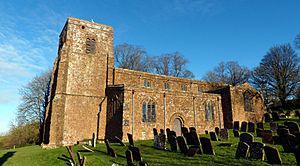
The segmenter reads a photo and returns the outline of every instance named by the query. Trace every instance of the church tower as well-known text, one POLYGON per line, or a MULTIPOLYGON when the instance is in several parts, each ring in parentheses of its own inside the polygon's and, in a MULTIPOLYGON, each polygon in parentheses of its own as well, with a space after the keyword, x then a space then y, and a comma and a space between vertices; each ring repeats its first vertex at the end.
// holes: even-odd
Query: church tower
POLYGON ((105 90, 108 84, 112 84, 112 74, 114 65, 113 48, 113 28, 109 26, 72 18, 69 17, 60 35, 58 54, 53 68, 50 89, 50 97, 45 116, 43 132, 43 146, 48 147, 53 147, 61 145, 69 145, 85 139, 91 139, 93 132, 100 138, 104 137, 106 121, 105 120, 106 113, 100 110, 105 110, 106 104, 105 90))

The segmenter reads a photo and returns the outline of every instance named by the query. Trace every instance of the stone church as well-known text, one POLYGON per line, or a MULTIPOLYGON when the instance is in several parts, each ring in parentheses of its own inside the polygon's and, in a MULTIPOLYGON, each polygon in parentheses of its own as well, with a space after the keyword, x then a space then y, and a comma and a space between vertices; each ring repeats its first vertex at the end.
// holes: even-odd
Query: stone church
POLYGON ((188 79, 166 76, 114 67, 113 42, 113 30, 111 26, 86 21, 75 18, 68 18, 66 23, 59 37, 58 55, 54 64, 51 78, 49 103, 45 115, 43 134, 43 147, 52 147, 74 144, 78 141, 89 140, 94 132, 99 140, 107 138, 113 141, 116 136, 126 141, 128 133, 132 133, 135 140, 153 139, 153 128, 164 129, 169 128, 176 131, 177 135, 181 134, 181 126, 190 127, 195 127, 200 134, 206 130, 211 131, 216 127, 223 128, 232 128, 233 121, 246 121, 257 122, 261 121, 265 110, 262 97, 253 87, 246 83, 238 86, 233 86, 188 79))

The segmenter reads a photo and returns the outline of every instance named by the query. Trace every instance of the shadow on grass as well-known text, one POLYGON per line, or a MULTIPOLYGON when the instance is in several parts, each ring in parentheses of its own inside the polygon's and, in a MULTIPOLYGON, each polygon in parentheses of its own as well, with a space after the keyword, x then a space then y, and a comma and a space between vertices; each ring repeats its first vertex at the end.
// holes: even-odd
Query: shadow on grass
POLYGON ((12 151, 14 152, 8 152, 3 155, 0 159, 0 165, 3 165, 8 159, 14 155, 15 152, 16 154, 16 151, 12 151))
POLYGON ((70 165, 70 160, 71 158, 63 154, 62 157, 57 157, 57 159, 65 161, 67 165, 70 165))

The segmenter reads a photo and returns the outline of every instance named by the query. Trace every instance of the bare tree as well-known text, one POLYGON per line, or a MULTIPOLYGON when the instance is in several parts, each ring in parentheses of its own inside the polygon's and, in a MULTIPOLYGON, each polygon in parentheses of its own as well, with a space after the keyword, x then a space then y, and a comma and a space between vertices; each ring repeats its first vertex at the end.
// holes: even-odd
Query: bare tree
POLYGON ((293 95, 300 81, 300 68, 299 64, 300 60, 298 56, 289 44, 283 44, 281 45, 277 45, 269 49, 267 53, 261 61, 259 66, 255 68, 253 75, 254 84, 258 87, 263 87, 264 91, 267 92, 274 97, 280 100, 282 106, 285 106, 287 98, 292 95, 293 95))
POLYGON ((114 51, 115 60, 116 64, 117 67, 122 68, 140 71, 150 72, 152 69, 152 67, 153 61, 151 57, 147 55, 146 51, 141 47, 128 44, 124 43, 125 44, 122 44, 115 46, 114 51))
POLYGON ((235 61, 230 61, 228 62, 222 62, 216 67, 211 71, 207 72, 203 79, 209 82, 218 82, 233 85, 233 86, 247 82, 249 78, 250 74, 250 70, 246 67, 241 66, 235 61))
POLYGON ((21 97, 21 103, 18 107, 17 118, 19 125, 24 124, 36 122, 40 124, 41 125, 44 119, 44 113, 48 104, 49 88, 51 71, 47 71, 39 76, 35 76, 27 85, 23 87, 19 90, 21 97))
POLYGON ((194 78, 194 74, 189 70, 186 67, 186 66, 188 62, 184 57, 183 55, 178 52, 174 52, 176 53, 165 54, 161 54, 163 55, 156 57, 154 65, 155 70, 157 74, 160 74, 170 76, 186 78, 194 78))

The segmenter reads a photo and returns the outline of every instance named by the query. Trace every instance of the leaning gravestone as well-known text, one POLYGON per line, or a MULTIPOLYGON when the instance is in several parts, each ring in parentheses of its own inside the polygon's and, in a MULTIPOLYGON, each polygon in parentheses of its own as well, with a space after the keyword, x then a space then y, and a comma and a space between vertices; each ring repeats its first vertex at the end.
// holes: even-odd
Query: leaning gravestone
POLYGON ((269 146, 265 146, 264 148, 265 156, 266 154, 267 163, 271 164, 274 165, 272 164, 277 164, 281 165, 282 163, 282 161, 278 150, 275 148, 269 146))
POLYGON ((272 117, 273 121, 277 121, 280 120, 279 114, 276 112, 272 112, 271 115, 272 113, 272 117))
POLYGON ((240 137, 240 134, 238 130, 234 129, 233 131, 234 137, 240 137))
POLYGON ((156 136, 158 135, 157 129, 155 128, 153 128, 153 135, 156 136))
POLYGON ((196 132, 196 128, 194 127, 189 127, 190 132, 194 131, 195 132, 196 132))
POLYGON ((122 146, 126 146, 125 145, 119 137, 115 136, 115 140, 122 146))
POLYGON ((246 132, 247 130, 247 122, 243 121, 241 125, 241 130, 242 132, 246 132))
POLYGON ((293 134, 300 132, 298 123, 294 122, 291 122, 288 121, 284 122, 284 125, 288 127, 290 133, 293 134))
POLYGON ((166 141, 166 136, 163 129, 161 129, 160 132, 159 137, 158 135, 160 143, 159 146, 160 149, 165 149, 166 141))
POLYGON ((218 141, 217 136, 215 132, 211 132, 209 133, 210 135, 210 139, 213 141, 218 141))
POLYGON ((188 134, 192 137, 192 145, 199 146, 200 146, 200 144, 198 136, 196 132, 197 131, 192 131, 188 134))
POLYGON ((249 150, 249 145, 247 143, 243 142, 239 142, 238 145, 236 152, 236 158, 246 158, 248 154, 249 150))
POLYGON ((272 120, 270 113, 265 113, 264 116, 265 122, 268 122, 272 120))
POLYGON ((97 138, 96 137, 94 132, 92 135, 92 147, 96 147, 97 138))
POLYGON ((176 153, 177 149, 177 146, 176 135, 174 136, 175 135, 171 135, 169 141, 171 147, 171 151, 175 151, 176 153))
POLYGON ((209 134, 210 133, 206 130, 205 129, 205 134, 209 134))
POLYGON ((130 150, 126 150, 125 155, 126 153, 127 166, 134 166, 134 162, 132 152, 130 150))
POLYGON ((248 132, 255 132, 255 124, 252 122, 248 122, 248 132))
POLYGON ((186 138, 188 134, 189 133, 187 128, 185 127, 181 127, 181 129, 182 135, 186 138))
POLYGON ((263 122, 259 122, 255 125, 257 125, 257 128, 264 129, 264 123, 263 122))
POLYGON ((277 135, 276 135, 272 137, 274 144, 275 145, 280 145, 281 143, 280 137, 277 135))
POLYGON ((239 130, 239 121, 234 121, 234 123, 233 127, 234 125, 233 129, 238 130, 239 130))
POLYGON ((263 129, 260 128, 256 128, 256 133, 257 137, 262 137, 262 133, 263 129))
POLYGON ((107 154, 113 157, 117 157, 116 153, 115 152, 110 146, 108 139, 105 139, 105 142, 107 150, 107 154))
POLYGON ((242 133, 240 136, 240 142, 244 142, 248 144, 249 145, 251 145, 252 141, 253 143, 254 138, 252 134, 248 133, 242 133))
POLYGON ((193 137, 191 133, 187 133, 186 137, 185 137, 187 145, 194 145, 194 141, 193 137))
POLYGON ((264 158, 264 152, 263 150, 264 144, 259 142, 253 142, 250 146, 249 153, 250 153, 249 157, 250 159, 263 160, 264 158))
POLYGON ((294 154, 296 159, 297 165, 300 165, 300 147, 294 149, 294 154))
POLYGON ((269 144, 273 144, 273 140, 272 131, 270 130, 263 130, 261 134, 262 134, 262 142, 265 143, 269 144))
POLYGON ((200 141, 202 146, 203 153, 206 154, 215 155, 215 153, 212 146, 210 139, 209 139, 205 137, 200 137, 200 141))
POLYGON ((191 146, 188 150, 187 154, 185 154, 189 157, 192 157, 198 152, 199 148, 199 146, 191 146))
POLYGON ((153 147, 159 149, 160 149, 160 143, 161 145, 160 139, 158 135, 157 129, 155 128, 153 128, 154 142, 153 147))
POLYGON ((128 133, 127 134, 129 142, 129 144, 130 146, 134 146, 133 138, 132 134, 128 133))
POLYGON ((297 141, 295 136, 291 134, 285 134, 284 136, 280 138, 281 140, 282 146, 284 150, 284 152, 291 153, 289 152, 293 152, 293 149, 296 148, 297 144, 297 141))
POLYGON ((140 152, 139 148, 131 146, 129 146, 128 149, 132 152, 133 160, 138 161, 142 161, 141 153, 140 152))
POLYGON ((280 137, 284 137, 284 135, 289 134, 290 134, 289 131, 289 129, 285 128, 278 128, 277 131, 278 136, 280 137))
POLYGON ((297 109, 297 111, 295 111, 295 117, 300 117, 300 113, 297 109))
POLYGON ((274 131, 273 132, 277 131, 278 127, 278 123, 276 122, 270 122, 270 130, 274 131))
POLYGON ((220 131, 219 127, 215 127, 215 132, 218 137, 220 135, 220 131))
POLYGON ((184 137, 180 136, 179 135, 176 139, 180 150, 182 152, 180 153, 187 154, 188 152, 188 147, 185 141, 184 137))
POLYGON ((229 138, 228 130, 226 129, 221 129, 220 134, 220 138, 222 141, 230 139, 229 138))

